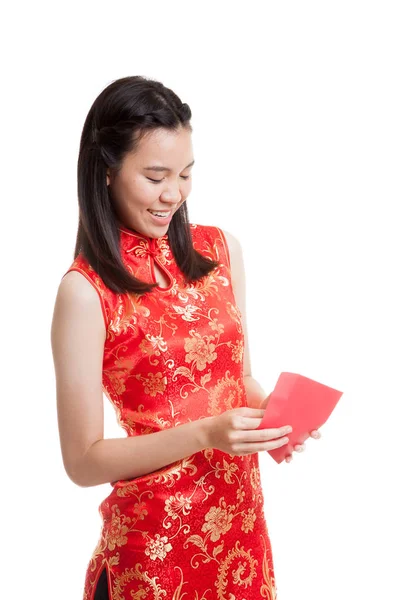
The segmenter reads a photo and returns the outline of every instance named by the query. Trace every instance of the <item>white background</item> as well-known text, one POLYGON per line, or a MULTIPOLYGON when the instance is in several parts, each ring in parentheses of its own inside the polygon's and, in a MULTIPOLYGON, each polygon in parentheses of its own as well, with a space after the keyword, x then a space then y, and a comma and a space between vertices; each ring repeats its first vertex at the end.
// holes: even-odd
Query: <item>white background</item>
MULTIPOLYGON (((81 128, 92 101, 112 80, 129 75, 153 77, 174 90, 191 107, 195 164, 188 206, 191 222, 216 225, 236 235, 242 244, 246 270, 249 343, 253 375, 269 393, 281 371, 299 372, 345 392, 318 440, 307 440, 304 454, 295 453, 293 463, 277 465, 267 453, 260 455, 266 514, 272 542, 279 600, 370 600, 399 598, 398 572, 399 556, 398 478, 399 334, 399 134, 399 18, 396 1, 196 2, 153 2, 82 2, 75 9, 68 3, 19 2, 3 13, 2 52, 2 254, 3 286, 2 435, 2 589, 8 597, 47 600, 81 600, 87 563, 100 535, 99 503, 111 491, 109 484, 83 489, 70 482, 63 468, 58 436, 50 328, 57 286, 72 261, 77 226, 76 165, 81 128)), ((105 438, 122 436, 112 408, 105 397, 105 438)))

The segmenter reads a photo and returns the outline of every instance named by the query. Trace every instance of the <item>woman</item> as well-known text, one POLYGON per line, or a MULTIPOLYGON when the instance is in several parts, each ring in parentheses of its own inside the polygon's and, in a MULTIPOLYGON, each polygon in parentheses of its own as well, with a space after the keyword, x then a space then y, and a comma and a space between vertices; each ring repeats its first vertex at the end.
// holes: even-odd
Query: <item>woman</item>
POLYGON ((289 428, 257 430, 269 398, 251 375, 245 316, 245 279, 239 240, 215 226, 190 224, 186 205, 194 162, 189 107, 159 82, 136 76, 116 80, 101 92, 88 113, 82 133, 78 164, 78 195, 80 211, 74 261, 60 283, 53 316, 52 345, 57 384, 57 404, 62 455, 67 475, 78 485, 86 487, 111 482, 112 490, 99 507, 103 523, 100 538, 88 564, 84 589, 84 600, 126 600, 148 598, 208 600, 215 598, 276 598, 276 589, 270 540, 264 514, 257 452, 284 446, 289 428), (103 391, 110 400, 127 438, 103 439, 103 391))

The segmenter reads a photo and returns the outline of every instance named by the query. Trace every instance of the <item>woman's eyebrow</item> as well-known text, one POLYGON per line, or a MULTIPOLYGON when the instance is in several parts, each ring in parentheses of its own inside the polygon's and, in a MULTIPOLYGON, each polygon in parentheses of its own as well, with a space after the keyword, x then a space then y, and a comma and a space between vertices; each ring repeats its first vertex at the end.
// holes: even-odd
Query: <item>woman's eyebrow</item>
MULTIPOLYGON (((157 165, 153 166, 144 167, 144 170, 149 170, 161 172, 166 171, 170 172, 172 169, 168 167, 160 166, 155 166, 157 165)), ((195 160, 194 160, 186 166, 185 169, 192 166, 194 164, 195 160)))

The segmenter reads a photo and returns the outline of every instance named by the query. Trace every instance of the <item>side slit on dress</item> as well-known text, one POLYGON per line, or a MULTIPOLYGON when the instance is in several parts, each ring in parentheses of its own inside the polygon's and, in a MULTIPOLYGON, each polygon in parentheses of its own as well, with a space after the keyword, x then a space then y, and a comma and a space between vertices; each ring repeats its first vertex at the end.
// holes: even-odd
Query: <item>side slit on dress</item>
POLYGON ((96 586, 93 598, 93 600, 109 600, 108 587, 107 574, 107 570, 108 569, 104 568, 100 575, 98 580, 96 586))

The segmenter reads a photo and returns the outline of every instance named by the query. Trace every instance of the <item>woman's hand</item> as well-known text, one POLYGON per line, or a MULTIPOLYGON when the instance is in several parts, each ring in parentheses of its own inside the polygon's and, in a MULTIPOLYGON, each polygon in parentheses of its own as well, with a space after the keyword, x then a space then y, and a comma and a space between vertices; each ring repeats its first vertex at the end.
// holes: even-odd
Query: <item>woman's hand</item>
POLYGON ((215 448, 234 456, 241 456, 263 451, 269 451, 286 445, 290 439, 286 437, 292 430, 291 426, 284 426, 277 428, 269 428, 257 429, 261 424, 265 410, 257 408, 245 407, 240 407, 223 412, 218 415, 201 419, 198 422, 201 433, 203 448, 215 448))
MULTIPOLYGON (((314 430, 310 432, 310 436, 314 439, 319 439, 321 438, 321 434, 319 430, 314 430)), ((260 408, 264 409, 266 408, 270 398, 272 391, 262 402, 260 406, 260 408)), ((302 445, 297 445, 293 448, 297 452, 302 452, 306 449, 304 444, 300 444, 302 445)), ((285 460, 287 463, 291 462, 293 458, 292 453, 290 455, 285 458, 285 460)))
MULTIPOLYGON (((319 439, 321 438, 321 434, 319 430, 314 430, 310 432, 310 436, 314 439, 319 439)), ((305 446, 306 445, 302 444, 300 445, 296 445, 293 449, 297 452, 302 452, 305 450, 305 446)), ((287 463, 291 462, 293 458, 292 453, 284 459, 287 463)))

